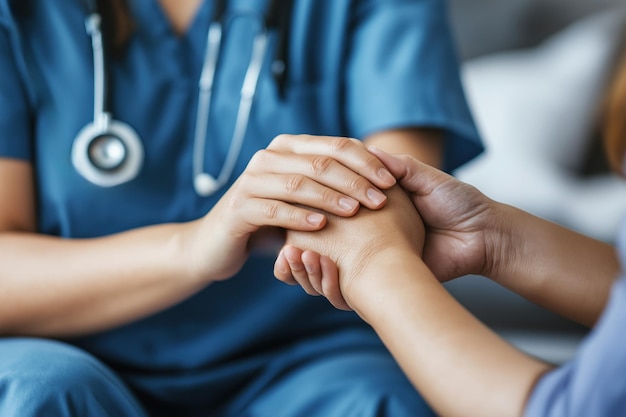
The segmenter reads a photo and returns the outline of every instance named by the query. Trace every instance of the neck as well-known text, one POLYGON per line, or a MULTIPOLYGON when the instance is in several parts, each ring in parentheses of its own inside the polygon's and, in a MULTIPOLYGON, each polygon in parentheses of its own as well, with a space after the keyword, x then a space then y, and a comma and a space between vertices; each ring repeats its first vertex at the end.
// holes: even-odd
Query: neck
POLYGON ((158 0, 169 20, 172 27, 176 34, 180 35, 185 33, 191 24, 196 14, 202 3, 202 0, 158 0))

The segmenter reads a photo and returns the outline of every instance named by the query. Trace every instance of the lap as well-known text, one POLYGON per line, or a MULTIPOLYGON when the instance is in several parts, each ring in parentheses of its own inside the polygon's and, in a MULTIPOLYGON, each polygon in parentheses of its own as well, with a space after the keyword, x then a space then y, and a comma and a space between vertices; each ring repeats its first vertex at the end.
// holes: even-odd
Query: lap
POLYGON ((361 417, 433 417, 433 413, 405 376, 394 360, 382 345, 373 344, 368 346, 339 347, 335 349, 326 349, 313 357, 296 353, 284 353, 274 364, 268 364, 265 375, 260 377, 253 395, 248 396, 245 403, 232 415, 251 417, 271 416, 276 417, 293 417, 297 416, 318 417, 333 415, 361 417))
POLYGON ((87 416, 94 417, 107 416, 143 416, 144 412, 124 383, 105 365, 89 354, 73 346, 57 341, 29 338, 7 338, 0 341, 0 415, 8 417, 16 416, 23 417, 44 415, 52 417, 87 416))
MULTIPOLYGON (((296 346, 263 358, 255 374, 236 396, 224 407, 189 410, 188 414, 193 416, 232 415, 240 417, 293 417, 297 416, 318 417, 333 415, 361 417, 430 417, 434 415, 375 336, 358 332, 357 336, 344 333, 339 337, 325 337, 300 343, 296 346)), ((43 415, 54 417, 84 416, 97 417, 147 416, 141 406, 122 380, 104 364, 91 355, 70 345, 48 339, 0 339, 0 415, 8 417, 27 417, 43 415)), ((205 388, 205 396, 216 388, 213 384, 205 388)))

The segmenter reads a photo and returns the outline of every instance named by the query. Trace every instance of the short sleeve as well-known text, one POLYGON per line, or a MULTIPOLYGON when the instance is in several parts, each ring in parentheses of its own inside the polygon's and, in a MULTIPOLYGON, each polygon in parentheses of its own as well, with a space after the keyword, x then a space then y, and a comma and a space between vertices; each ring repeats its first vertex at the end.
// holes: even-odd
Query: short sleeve
POLYGON ((350 53, 346 77, 347 89, 348 121, 350 130, 357 137, 363 138, 371 133, 385 129, 418 126, 441 128, 446 134, 444 169, 450 171, 479 154, 483 148, 462 87, 458 60, 449 27, 445 2, 438 0, 377 0, 361 2, 357 11, 350 43, 350 53))
POLYGON ((4 157, 20 159, 31 159, 31 121, 28 97, 24 87, 23 80, 19 72, 15 54, 15 49, 10 36, 11 30, 8 23, 0 15, 0 157, 4 157))
POLYGON ((626 334, 624 325, 626 321, 626 277, 622 277, 613 287, 609 303, 599 323, 585 341, 574 360, 546 374, 537 384, 531 396, 525 413, 526 417, 578 417, 601 416, 626 416, 626 334))

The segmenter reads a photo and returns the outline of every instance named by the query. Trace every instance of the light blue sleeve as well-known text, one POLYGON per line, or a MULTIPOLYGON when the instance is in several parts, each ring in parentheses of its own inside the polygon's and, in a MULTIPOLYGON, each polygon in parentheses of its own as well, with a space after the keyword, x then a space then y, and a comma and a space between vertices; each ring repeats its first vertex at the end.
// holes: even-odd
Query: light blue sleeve
POLYGON ((0 48, 0 157, 23 159, 31 159, 31 129, 33 124, 31 120, 28 96, 18 69, 15 56, 15 46, 10 36, 12 32, 11 23, 5 12, 0 9, 0 48))
POLYGON ((609 303, 600 321, 584 342, 575 359, 565 365, 546 374, 537 384, 531 396, 525 413, 525 417, 615 417, 626 416, 626 277, 622 277, 613 287, 609 303))
POLYGON ((450 171, 477 155, 482 149, 481 141, 469 109, 460 79, 459 64, 451 35, 445 1, 440 0, 373 0, 357 2, 356 19, 351 37, 347 74, 347 98, 350 129, 358 137, 362 138, 371 133, 385 129, 418 126, 441 128, 446 134, 444 169, 450 171))

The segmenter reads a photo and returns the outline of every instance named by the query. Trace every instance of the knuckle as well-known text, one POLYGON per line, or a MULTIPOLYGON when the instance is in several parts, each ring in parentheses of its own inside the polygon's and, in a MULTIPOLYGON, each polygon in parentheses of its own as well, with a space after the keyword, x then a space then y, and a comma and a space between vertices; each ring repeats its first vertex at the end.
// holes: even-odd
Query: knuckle
POLYGON ((290 209, 288 213, 289 221, 291 224, 298 224, 302 223, 306 221, 306 215, 303 211, 303 210, 293 207, 290 209))
POLYGON ((291 175, 287 180, 285 184, 285 189, 287 193, 292 194, 296 193, 297 192, 302 189, 305 181, 305 177, 302 175, 291 175))
POLYGON ((336 137, 331 139, 330 146, 333 153, 334 154, 342 153, 351 148, 354 144, 351 139, 346 138, 342 137, 336 137))
POLYGON ((279 215, 279 211, 280 211, 278 202, 266 202, 263 206, 263 212, 266 218, 272 220, 273 220, 277 219, 279 215))
POLYGON ((269 163, 270 157, 271 159, 272 153, 264 148, 260 150, 256 151, 250 159, 248 165, 249 168, 254 169, 261 167, 266 167, 269 163))
POLYGON ((362 188, 365 186, 364 181, 361 177, 355 176, 349 176, 351 177, 347 177, 345 183, 347 188, 352 191, 356 191, 362 188))
POLYGON ((326 156, 318 156, 313 158, 310 162, 310 166, 313 173, 318 176, 323 174, 329 170, 331 166, 334 162, 333 158, 326 156))
POLYGON ((279 147, 283 145, 287 141, 291 140, 292 136, 293 135, 285 134, 280 134, 276 136, 275 136, 268 147, 269 148, 279 147))
POLYGON ((326 204, 333 202, 335 197, 335 192, 328 188, 325 188, 319 192, 318 200, 323 203, 326 204))
POLYGON ((382 162, 376 157, 368 153, 367 153, 365 158, 364 158, 360 160, 360 165, 366 167, 375 169, 383 166, 382 162))

